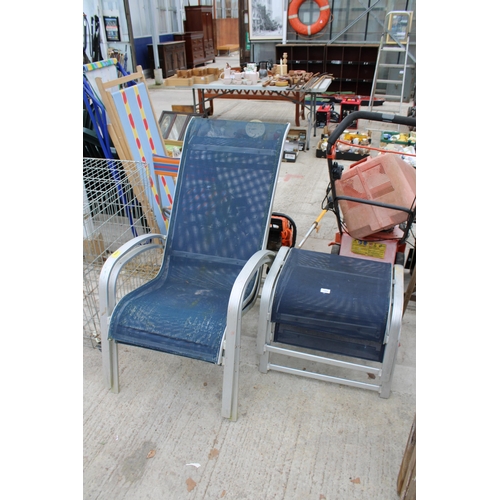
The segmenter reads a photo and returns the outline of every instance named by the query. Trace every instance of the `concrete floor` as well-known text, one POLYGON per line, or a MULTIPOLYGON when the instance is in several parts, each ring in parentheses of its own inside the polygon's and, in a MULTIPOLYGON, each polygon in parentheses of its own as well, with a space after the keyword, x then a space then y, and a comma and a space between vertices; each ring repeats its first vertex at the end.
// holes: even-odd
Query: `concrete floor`
MULTIPOLYGON (((374 392, 273 372, 260 374, 255 347, 259 301, 243 320, 238 422, 228 422, 220 416, 223 368, 206 363, 126 346, 120 346, 120 394, 109 393, 104 387, 100 350, 84 347, 83 422, 84 426, 83 499, 141 499, 309 500, 398 500, 396 486, 402 458, 416 409, 416 303, 411 301, 405 314, 392 391, 390 399, 382 399, 374 392)), ((285 212, 296 221, 299 242, 320 212, 328 181, 326 160, 316 158, 314 146, 308 151, 300 152, 296 163, 282 163, 273 211, 285 212)), ((277 120, 293 121, 294 111, 292 104, 251 101, 217 101, 213 118, 277 120)), ((149 90, 157 116, 173 104, 192 104, 192 91, 163 88, 149 90)), ((336 229, 334 216, 329 212, 302 248, 326 252, 336 229)), ((216 65, 222 67, 227 58, 217 58, 216 65)), ((375 124, 360 123, 360 128, 367 126, 377 128, 375 124)), ((383 111, 391 111, 391 105, 384 104, 383 111)))

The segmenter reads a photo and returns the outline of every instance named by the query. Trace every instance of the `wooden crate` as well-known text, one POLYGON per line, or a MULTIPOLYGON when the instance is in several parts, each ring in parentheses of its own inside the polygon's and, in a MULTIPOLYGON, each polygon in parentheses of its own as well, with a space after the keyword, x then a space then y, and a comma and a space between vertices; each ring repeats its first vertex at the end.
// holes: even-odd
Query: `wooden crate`
POLYGON ((171 107, 173 112, 182 113, 195 113, 194 105, 178 105, 172 104, 171 107))
POLYGON ((165 138, 164 143, 166 146, 175 146, 182 147, 183 143, 183 141, 174 140, 170 139, 166 139, 165 138))
POLYGON ((193 76, 192 71, 191 69, 183 70, 179 70, 181 69, 177 70, 176 76, 180 78, 190 78, 193 76))
POLYGON ((223 68, 220 68, 211 67, 207 68, 207 74, 216 76, 216 79, 218 79, 219 75, 224 72, 223 68))
POLYGON ((177 76, 171 76, 173 77, 166 78, 164 81, 164 85, 169 86, 192 86, 194 82, 193 77, 189 78, 180 78, 177 76))
POLYGON ((174 147, 179 148, 180 151, 182 151, 183 145, 183 141, 179 141, 175 140, 165 139, 164 142, 165 146, 166 156, 171 157, 175 157, 172 154, 174 147))
POLYGON ((208 68, 193 68, 192 70, 193 76, 198 77, 204 76, 208 75, 208 68))
POLYGON ((214 81, 219 77, 217 77, 213 74, 206 74, 208 75, 200 76, 194 76, 193 78, 194 84, 202 84, 209 83, 214 81))

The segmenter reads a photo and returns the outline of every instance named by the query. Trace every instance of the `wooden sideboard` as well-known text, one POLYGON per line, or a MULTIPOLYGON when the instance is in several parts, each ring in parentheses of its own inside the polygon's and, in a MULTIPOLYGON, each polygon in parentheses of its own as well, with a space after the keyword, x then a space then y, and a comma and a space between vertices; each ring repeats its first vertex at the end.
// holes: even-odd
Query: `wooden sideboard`
MULTIPOLYGON (((159 63, 163 73, 163 77, 167 78, 176 74, 177 70, 182 69, 187 69, 185 41, 174 41, 172 42, 167 42, 158 44, 158 53, 159 63)), ((150 62, 150 67, 155 69, 153 50, 152 44, 148 46, 150 62)))

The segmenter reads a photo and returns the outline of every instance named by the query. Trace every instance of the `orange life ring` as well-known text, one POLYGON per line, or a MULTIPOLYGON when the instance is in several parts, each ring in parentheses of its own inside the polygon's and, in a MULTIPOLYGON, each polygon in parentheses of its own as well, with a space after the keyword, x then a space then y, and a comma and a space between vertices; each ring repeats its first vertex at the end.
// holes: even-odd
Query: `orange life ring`
POLYGON ((298 15, 299 7, 307 0, 292 0, 289 6, 288 13, 288 19, 292 27, 298 34, 307 35, 313 35, 325 28, 330 18, 330 6, 328 0, 314 0, 319 7, 320 11, 320 15, 316 22, 310 25, 306 25, 300 21, 298 15))

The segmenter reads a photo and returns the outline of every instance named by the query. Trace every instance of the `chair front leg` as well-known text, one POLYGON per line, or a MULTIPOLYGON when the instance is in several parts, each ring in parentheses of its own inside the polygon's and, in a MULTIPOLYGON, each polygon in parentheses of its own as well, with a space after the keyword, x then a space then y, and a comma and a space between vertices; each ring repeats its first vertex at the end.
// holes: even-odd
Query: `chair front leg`
POLYGON ((118 344, 112 339, 107 339, 107 330, 106 335, 101 341, 102 359, 106 387, 114 393, 119 393, 118 353, 118 344))
POLYGON ((404 271, 402 265, 395 265, 393 275, 393 296, 391 314, 391 320, 389 330, 389 337, 385 349, 384 360, 383 358, 381 373, 380 397, 387 399, 390 395, 392 382, 396 360, 402 325, 402 321, 404 294, 404 271))
POLYGON ((227 323, 225 335, 224 368, 222 398, 222 416, 236 422, 238 416, 238 397, 239 375, 239 367, 241 343, 241 323, 244 294, 247 287, 254 275, 263 265, 271 263, 275 255, 274 251, 262 250, 252 256, 245 265, 239 274, 233 286, 229 300, 227 316, 227 323))
POLYGON ((266 350, 266 346, 271 340, 272 333, 271 330, 271 310, 277 279, 290 249, 289 247, 282 246, 279 250, 267 275, 262 288, 259 314, 257 340, 257 354, 259 357, 259 371, 267 374, 269 362, 269 351, 266 350))
POLYGON ((151 240, 158 239, 165 242, 165 237, 160 234, 145 234, 137 237, 125 243, 107 259, 101 271, 99 279, 99 297, 101 338, 102 360, 106 387, 117 393, 119 392, 118 365, 118 347, 116 342, 112 339, 108 339, 109 327, 109 321, 116 304, 116 289, 118 277, 125 264, 142 253, 160 248, 163 248, 163 243, 159 244, 143 244, 151 240))

